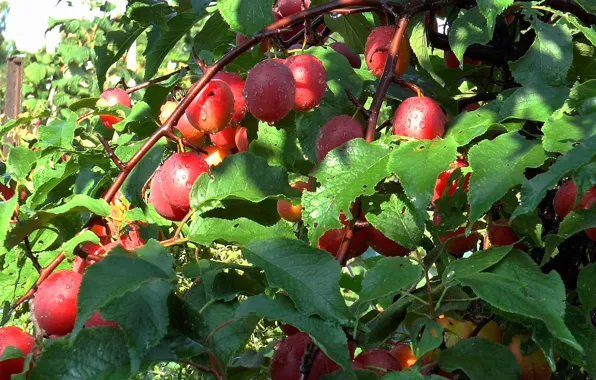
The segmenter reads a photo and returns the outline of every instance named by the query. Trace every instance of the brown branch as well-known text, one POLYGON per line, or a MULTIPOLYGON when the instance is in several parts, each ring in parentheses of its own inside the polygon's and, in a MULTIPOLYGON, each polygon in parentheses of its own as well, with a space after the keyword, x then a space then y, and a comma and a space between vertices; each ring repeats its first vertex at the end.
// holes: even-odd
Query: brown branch
POLYGON ((171 131, 166 133, 165 137, 170 140, 178 144, 182 144, 188 148, 193 150, 197 152, 207 154, 207 152, 192 143, 185 138, 181 138, 176 135, 172 132, 171 131))
POLYGON ((37 271, 39 273, 41 273, 42 269, 43 269, 38 260, 36 256, 33 254, 28 235, 24 239, 25 249, 26 247, 25 252, 26 256, 30 259, 34 267, 37 271))
POLYGON ((418 86, 413 83, 401 78, 398 78, 394 76, 392 79, 393 82, 403 88, 405 88, 417 94, 418 97, 422 97, 424 96, 422 90, 418 86))
POLYGON ((191 52, 191 54, 194 60, 197 65, 203 72, 206 70, 207 66, 203 60, 201 59, 196 51, 195 47, 193 45, 191 52))
POLYGON ((379 132, 383 130, 392 125, 393 120, 391 119, 389 119, 384 122, 378 127, 376 128, 376 132, 379 132))
POLYGON ((179 69, 160 77, 152 79, 148 81, 144 82, 132 87, 127 88, 126 91, 129 94, 151 86, 158 83, 162 82, 184 71, 190 71, 190 66, 186 66, 179 69))
POLYGON ((205 373, 209 373, 214 375, 215 377, 219 379, 221 378, 217 372, 213 368, 209 368, 200 364, 197 363, 190 360, 182 360, 180 363, 188 365, 194 367, 200 371, 205 373))
POLYGON ((348 88, 344 88, 346 94, 351 103, 356 107, 357 111, 361 113, 363 117, 367 120, 370 118, 370 112, 362 105, 358 99, 354 97, 354 96, 348 88))
POLYGON ((93 116, 93 115, 95 111, 90 111, 83 114, 77 118, 77 124, 90 117, 93 116))
POLYGON ((125 166, 124 164, 117 156, 109 145, 109 144, 104 137, 99 134, 95 135, 103 146, 108 156, 113 162, 119 170, 123 170, 125 166))

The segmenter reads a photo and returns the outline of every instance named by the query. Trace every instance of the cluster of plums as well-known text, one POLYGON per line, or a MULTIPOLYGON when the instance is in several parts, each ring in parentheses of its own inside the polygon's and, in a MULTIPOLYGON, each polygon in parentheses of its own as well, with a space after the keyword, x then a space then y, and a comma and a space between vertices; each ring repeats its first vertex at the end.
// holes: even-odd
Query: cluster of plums
MULTIPOLYGON (((331 360, 324 352, 317 348, 310 336, 292 326, 281 324, 280 328, 288 336, 277 343, 270 367, 270 373, 272 380, 299 380, 301 376, 300 368, 304 368, 305 354, 310 353, 312 359, 308 380, 315 380, 327 374, 342 371, 341 367, 331 360)), ((356 356, 357 347, 356 342, 348 340, 352 369, 370 371, 381 377, 389 372, 407 370, 413 370, 415 365, 420 361, 416 368, 424 375, 436 374, 448 379, 454 379, 453 375, 437 368, 437 360, 441 350, 437 349, 425 354, 418 360, 412 351, 410 344, 400 342, 394 343, 390 349, 373 349, 363 350, 356 356)), ((453 317, 445 316, 439 316, 436 320, 444 329, 444 343, 446 348, 452 347, 460 341, 473 335, 479 338, 487 339, 503 345, 504 335, 502 328, 495 321, 491 321, 478 328, 473 322, 459 320, 453 317)), ((551 370, 543 353, 540 349, 536 349, 530 353, 523 354, 520 345, 529 337, 520 335, 512 338, 507 348, 514 354, 522 371, 520 379, 548 379, 551 375, 551 370)))

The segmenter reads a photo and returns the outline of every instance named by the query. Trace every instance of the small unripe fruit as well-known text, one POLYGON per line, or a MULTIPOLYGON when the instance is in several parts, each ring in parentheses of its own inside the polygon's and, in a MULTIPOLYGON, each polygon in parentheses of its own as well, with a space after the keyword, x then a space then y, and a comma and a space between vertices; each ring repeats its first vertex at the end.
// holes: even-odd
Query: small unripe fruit
POLYGON ((427 97, 410 97, 403 101, 397 109, 393 121, 393 134, 395 135, 413 138, 419 140, 431 140, 437 137, 443 137, 447 120, 446 116, 437 102, 427 97))
MULTIPOLYGON (((35 345, 35 339, 29 334, 17 327, 13 326, 0 328, 0 358, 2 357, 7 347, 13 347, 19 349, 26 357, 35 345)), ((3 361, 0 362, 0 380, 10 380, 12 375, 18 374, 24 371, 25 358, 16 358, 3 361)))
POLYGON ((207 163, 211 167, 218 166, 227 156, 232 155, 230 151, 225 149, 219 148, 215 146, 209 146, 202 148, 206 153, 200 153, 200 155, 207 163))
MULTIPOLYGON (((368 68, 371 73, 379 79, 382 75, 389 52, 390 44, 395 34, 396 30, 396 26, 382 26, 373 30, 367 39, 365 46, 365 57, 368 68)), ((402 75, 407 71, 410 61, 410 50, 407 38, 403 38, 400 44, 394 73, 398 76, 402 75)))
POLYGON ((213 144, 223 149, 232 149, 236 147, 235 141, 236 129, 235 127, 227 127, 215 134, 209 135, 209 137, 213 144))
POLYGON ((192 126, 206 134, 212 134, 218 132, 227 126, 231 121, 234 114, 234 110, 235 102, 233 93, 228 84, 222 80, 212 79, 200 92, 193 100, 186 110, 186 115, 192 126))
POLYGON ((316 141, 316 158, 320 163, 330 151, 352 139, 365 137, 364 135, 361 124, 350 116, 346 115, 339 115, 330 120, 321 127, 318 133, 316 141))
MULTIPOLYGON (((432 201, 433 206, 435 201, 442 197, 449 186, 448 196, 453 196, 458 187, 459 183, 459 179, 453 181, 449 185, 449 179, 452 173, 456 170, 465 167, 469 166, 467 161, 462 159, 458 159, 453 163, 451 164, 449 169, 441 173, 438 177, 435 186, 432 201)), ((470 172, 464 177, 464 183, 463 188, 467 193, 470 179, 470 172)))
POLYGON ((285 64, 271 60, 267 60, 259 63, 250 70, 247 77, 244 94, 247 101, 248 110, 259 120, 271 123, 278 121, 284 118, 293 109, 296 93, 296 86, 292 72, 285 64))
POLYGON ((401 256, 402 257, 408 255, 410 250, 402 246, 396 242, 392 240, 387 237, 380 231, 371 225, 368 229, 368 243, 373 250, 384 256, 389 257, 401 256))
POLYGON ((239 152, 244 152, 248 151, 249 145, 247 128, 241 127, 237 127, 235 135, 235 144, 239 152))
POLYGON ((326 87, 326 83, 327 77, 325 69, 321 61, 317 58, 311 55, 305 54, 291 56, 286 60, 286 64, 291 71, 295 81, 296 88, 295 99, 293 108, 297 111, 307 111, 317 107, 323 98, 326 87))
POLYGON ((413 354, 409 345, 407 344, 398 344, 392 348, 389 352, 398 362, 403 370, 412 366, 417 362, 417 358, 413 354))
POLYGON ((476 248, 477 244, 480 239, 480 235, 476 232, 476 226, 474 226, 470 235, 466 237, 465 234, 466 227, 462 226, 455 230, 444 235, 439 235, 439 242, 444 243, 449 239, 456 236, 463 235, 448 242, 446 246, 446 251, 454 255, 460 256, 467 252, 472 250, 476 248))
POLYGON ((76 319, 77 307, 77 296, 81 284, 82 278, 81 274, 73 271, 63 270, 51 274, 39 287, 34 298, 34 311, 33 313, 38 324, 48 335, 64 336, 72 331, 76 319))
POLYGON ((372 350, 364 351, 355 358, 355 361, 363 365, 367 369, 378 374, 380 376, 384 376, 387 372, 396 371, 400 371, 402 368, 397 360, 387 351, 379 349, 374 349, 372 350))
POLYGON ((162 105, 160 109, 159 121, 163 124, 164 124, 174 111, 179 103, 172 101, 168 101, 162 105))
MULTIPOLYGON (((124 90, 117 88, 111 88, 106 90, 101 94, 100 98, 97 103, 99 106, 106 107, 112 107, 117 105, 121 105, 130 109, 131 105, 131 101, 129 96, 124 90)), ((113 125, 123 120, 121 118, 116 116, 108 115, 100 115, 100 119, 105 126, 110 129, 113 129, 113 125)))
MULTIPOLYGON (((326 251, 335 256, 336 256, 347 230, 343 228, 326 231, 320 238, 318 244, 318 248, 326 251)), ((360 256, 368 249, 367 234, 365 230, 356 230, 345 256, 345 260, 347 260, 360 256)))
POLYGON ((188 119, 185 113, 179 120, 176 125, 175 128, 181 133, 183 137, 195 146, 200 147, 204 144, 206 137, 204 133, 197 129, 192 126, 188 120, 188 119))
POLYGON ((116 322, 104 320, 99 312, 100 311, 96 311, 87 321, 84 326, 87 328, 97 327, 104 326, 109 327, 118 328, 119 326, 116 322))
POLYGON ((336 42, 329 45, 332 49, 346 57, 350 64, 353 68, 358 69, 361 67, 361 61, 360 56, 350 49, 346 44, 340 42, 336 42))
MULTIPOLYGON (((277 205, 277 211, 281 218, 291 222, 298 222, 301 220, 301 216, 302 206, 298 205, 294 206, 291 202, 283 200, 278 200, 277 205)), ((298 189, 301 193, 305 190, 309 191, 313 191, 313 189, 308 183, 304 182, 297 182, 292 185, 293 188, 298 189)))
POLYGON ((243 95, 245 84, 244 80, 237 74, 229 72, 221 71, 214 76, 214 79, 221 80, 227 83, 231 90, 233 94, 234 100, 234 113, 231 122, 232 125, 235 125, 243 120, 247 111, 246 100, 243 95))
POLYGON ((562 185, 557 192, 553 200, 553 205, 555 212, 559 218, 563 219, 572 211, 575 209, 584 209, 586 205, 591 199, 596 198, 596 186, 593 187, 584 194, 576 208, 575 204, 578 192, 578 188, 572 180, 569 180, 562 185))
MULTIPOLYGON (((287 17, 293 14, 300 12, 302 10, 302 0, 280 0, 277 2, 278 10, 282 16, 287 17)), ((306 8, 309 8, 311 1, 307 0, 305 2, 306 8)))

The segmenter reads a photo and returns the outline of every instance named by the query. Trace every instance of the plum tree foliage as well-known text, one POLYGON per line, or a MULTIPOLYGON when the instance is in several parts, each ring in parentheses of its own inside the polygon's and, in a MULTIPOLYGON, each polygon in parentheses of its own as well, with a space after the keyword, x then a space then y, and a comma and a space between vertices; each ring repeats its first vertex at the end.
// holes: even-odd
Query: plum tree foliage
POLYGON ((11 138, 0 163, 0 304, 0 380, 165 378, 262 379, 535 379, 596 377, 596 105, 596 8, 591 0, 544 1, 222 0, 210 1, 129 1, 125 13, 111 19, 109 2, 90 2, 104 16, 89 20, 50 21, 64 36, 56 53, 41 52, 24 58, 23 114, 1 126, 0 135, 11 138), (134 54, 138 54, 137 70, 128 68, 134 54))

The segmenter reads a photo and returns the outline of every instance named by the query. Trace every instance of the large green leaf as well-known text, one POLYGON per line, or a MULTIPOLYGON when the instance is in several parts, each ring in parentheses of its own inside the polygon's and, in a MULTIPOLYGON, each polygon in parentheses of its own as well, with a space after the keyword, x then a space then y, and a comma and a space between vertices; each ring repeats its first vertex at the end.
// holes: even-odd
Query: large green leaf
POLYGON ((362 205, 367 221, 387 237, 403 246, 413 250, 417 248, 423 236, 425 228, 424 222, 426 215, 416 210, 410 201, 402 194, 392 194, 389 196, 376 195, 362 200, 362 205))
POLYGON ((331 30, 340 34, 343 38, 345 43, 358 54, 363 53, 366 41, 366 38, 370 32, 374 27, 363 14, 354 14, 349 16, 339 17, 333 17, 329 15, 325 15, 325 23, 331 30))
POLYGON ((586 164, 596 155, 596 135, 586 139, 566 154, 562 156, 551 166, 547 172, 539 174, 530 180, 525 180, 522 187, 520 205, 514 212, 511 217, 511 220, 518 216, 529 213, 534 211, 548 190, 553 188, 558 181, 569 172, 586 164))
POLYGON ((573 149, 574 145, 595 134, 596 134, 596 126, 591 117, 587 116, 572 116, 564 115, 559 119, 549 119, 542 128, 543 135, 543 145, 546 150, 550 152, 567 153, 573 149))
POLYGON ((584 352, 577 351, 572 349, 568 346, 560 344, 556 345, 557 352, 566 359, 575 364, 584 368, 589 373, 590 377, 596 377, 596 347, 593 343, 596 339, 596 329, 593 324, 590 317, 585 314, 579 307, 569 306, 564 320, 571 331, 583 348, 584 352))
POLYGON ((521 135, 516 132, 511 132, 497 137, 493 140, 485 140, 471 148, 468 157, 473 173, 470 179, 469 190, 469 199, 471 208, 469 217, 470 221, 475 221, 497 201, 503 197, 511 188, 524 182, 525 178, 524 173, 527 168, 534 168, 540 166, 547 158, 541 145, 536 141, 527 140, 521 135))
POLYGON ((245 218, 240 218, 231 220, 214 218, 198 218, 194 219, 190 227, 189 239, 194 242, 205 245, 209 245, 215 241, 221 240, 240 244, 244 245, 254 240, 259 240, 276 238, 294 238, 293 230, 291 225, 283 221, 281 221, 271 226, 265 226, 249 219, 245 218))
POLYGON ((579 274, 578 279, 578 284, 577 288, 580 301, 582 305, 587 312, 591 313, 596 306, 596 263, 592 263, 583 268, 579 274))
POLYGON ((325 159, 321 162, 314 175, 321 184, 315 192, 304 192, 302 196, 303 214, 304 223, 309 227, 309 239, 315 245, 324 232, 331 229, 343 227, 339 220, 341 210, 351 219, 350 206, 359 195, 372 195, 378 182, 387 176, 387 165, 390 151, 384 147, 366 142, 362 139, 354 139, 328 153, 325 159))
POLYGON ((192 209, 197 209, 202 212, 221 206, 221 201, 227 199, 240 199, 255 202, 259 202, 269 198, 291 197, 297 195, 298 191, 290 187, 286 170, 268 165, 266 160, 251 153, 239 153, 226 158, 220 165, 211 169, 211 175, 205 174, 201 175, 194 184, 190 196, 192 209))
POLYGON ((563 105, 569 93, 569 88, 563 87, 550 87, 547 85, 531 83, 516 90, 504 103, 500 111, 499 117, 503 120, 515 119, 519 119, 544 122, 559 108, 563 105))
POLYGON ((282 239, 270 239, 248 243, 243 251, 248 261, 264 270, 270 285, 285 290, 301 312, 307 315, 318 314, 324 318, 344 322, 351 318, 350 313, 340 292, 339 283, 341 272, 338 262, 327 252, 310 247, 298 240, 282 239))
POLYGON ((409 44, 417 58, 418 62, 431 76, 434 80, 442 86, 445 86, 443 79, 436 74, 430 59, 430 48, 426 34, 425 16, 422 12, 411 19, 408 28, 409 44))
POLYGON ((474 111, 468 112, 463 112, 456 116, 447 128, 446 134, 446 138, 452 138, 461 146, 469 144, 475 138, 484 134, 490 127, 499 123, 501 119, 499 112, 503 104, 502 100, 495 100, 474 111))
POLYGON ((555 338, 572 347, 581 350, 579 345, 564 323, 565 305, 565 287, 559 275, 555 271, 545 275, 525 252, 515 250, 486 272, 472 274, 460 277, 460 282, 465 285, 471 287, 476 294, 491 305, 505 312, 516 314, 545 325, 555 338))
POLYGON ((321 60, 325 68, 327 76, 327 86, 334 96, 346 101, 348 100, 345 93, 347 87, 355 97, 359 97, 362 90, 363 84, 361 80, 355 72, 345 57, 331 48, 313 47, 305 51, 306 54, 310 54, 321 60))
POLYGON ((469 10, 462 10, 460 16, 452 23, 448 34, 450 46, 460 63, 460 67, 463 68, 464 55, 467 48, 472 44, 476 43, 484 45, 492 39, 492 28, 487 27, 486 19, 480 12, 480 8, 476 7, 469 10))
POLYGON ((496 17, 503 12, 503 10, 513 4, 514 0, 478 0, 478 7, 480 11, 485 17, 487 21, 487 25, 491 28, 495 27, 494 26, 496 17))
POLYGON ((7 172, 14 176, 17 180, 22 180, 29 175, 32 167, 39 158, 40 155, 38 151, 33 151, 24 146, 18 146, 14 147, 11 147, 8 156, 6 164, 7 166, 7 172))
MULTIPOLYGON (((0 201, 0 244, 4 245, 5 239, 8 233, 11 220, 15 210, 18 203, 18 196, 13 196, 8 200, 4 201, 0 201)), ((15 245, 19 242, 14 242, 9 245, 15 245)))
POLYGON ((223 17, 233 31, 241 33, 248 36, 252 35, 274 21, 271 10, 273 4, 273 0, 253 0, 249 1, 239 0, 221 0, 217 3, 220 11, 223 17))
POLYGON ((201 30, 195 35, 193 45, 196 51, 200 52, 204 50, 212 52, 218 47, 230 45, 235 39, 236 33, 230 30, 229 26, 224 20, 219 12, 214 12, 206 22, 201 30))
POLYGON ((143 138, 151 136, 158 127, 151 109, 148 104, 142 101, 140 101, 135 103, 133 107, 128 114, 125 119, 113 126, 114 130, 121 132, 125 131, 136 134, 138 137, 143 138))
POLYGON ((118 329, 107 327, 100 327, 91 329, 86 329, 80 333, 78 339, 71 345, 68 338, 63 338, 51 341, 42 351, 29 375, 29 380, 44 380, 49 379, 62 380, 85 379, 118 379, 127 378, 130 374, 127 349, 124 334, 118 329))
POLYGON ((244 317, 248 315, 253 315, 273 321, 279 321, 283 323, 289 324, 310 335, 321 350, 331 359, 346 369, 351 368, 346 336, 342 329, 338 324, 324 320, 315 316, 307 316, 299 312, 288 298, 282 296, 272 299, 262 294, 257 296, 251 297, 241 303, 236 312, 236 317, 244 317))
POLYGON ((444 371, 451 372, 460 369, 472 380, 516 380, 520 378, 521 371, 514 355, 503 345, 487 339, 474 337, 466 339, 462 339, 454 346, 440 353, 439 358, 439 365, 444 371))
POLYGON ((298 153, 296 142, 296 134, 295 125, 292 117, 288 116, 274 126, 271 126, 264 122, 259 123, 256 140, 251 141, 249 148, 249 152, 261 157, 265 158, 270 166, 278 166, 286 168, 292 168, 296 160, 298 153))
POLYGON ((74 133, 77 126, 76 115, 74 114, 67 120, 62 120, 58 119, 54 120, 47 125, 39 129, 39 143, 42 148, 51 147, 57 147, 69 150, 73 150, 72 144, 74 137, 74 133))
POLYGON ((416 208, 421 211, 425 210, 432 198, 435 183, 440 173, 448 169, 451 163, 456 160, 457 145, 453 139, 436 139, 434 140, 414 141, 402 144, 397 149, 392 152, 388 165, 389 171, 397 174, 406 194, 413 201, 416 208))
POLYGON ((545 253, 541 264, 544 264, 550 260, 559 245, 564 241, 574 235, 591 228, 596 228, 596 207, 593 207, 588 210, 575 210, 568 214, 560 225, 558 233, 547 235, 545 243, 545 253))
POLYGON ((552 25, 543 22, 536 18, 534 18, 531 23, 536 35, 533 44, 523 57, 514 62, 509 63, 513 75, 516 81, 523 85, 531 85, 536 84, 558 86, 565 82, 567 74, 570 68, 573 58, 572 35, 570 30, 565 24, 559 23, 552 25))
POLYGON ((423 268, 418 264, 413 264, 408 258, 398 257, 387 257, 381 259, 372 269, 366 272, 362 285, 362 291, 359 293, 361 302, 373 301, 381 298, 394 295, 403 289, 411 285, 412 283, 420 281, 424 272, 423 268))
POLYGON ((488 250, 475 252, 473 255, 465 259, 455 260, 450 263, 445 270, 442 279, 444 283, 450 280, 457 280, 461 277, 464 277, 471 274, 479 273, 487 269, 496 264, 509 254, 512 248, 511 246, 503 246, 501 247, 492 247, 488 250))
POLYGON ((596 78, 582 83, 576 82, 571 89, 569 96, 565 104, 564 111, 569 112, 576 112, 583 116, 584 116, 596 111, 596 107, 594 106, 594 102, 596 99, 596 78))

